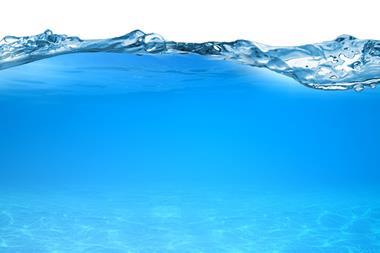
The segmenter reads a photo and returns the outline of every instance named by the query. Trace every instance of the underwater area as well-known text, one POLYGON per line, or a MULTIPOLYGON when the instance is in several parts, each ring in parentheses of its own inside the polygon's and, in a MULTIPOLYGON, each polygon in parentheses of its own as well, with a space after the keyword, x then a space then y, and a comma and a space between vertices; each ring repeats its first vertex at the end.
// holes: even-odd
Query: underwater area
POLYGON ((375 87, 380 76, 376 41, 360 41, 352 37, 340 37, 327 47, 310 45, 289 49, 272 49, 243 42, 193 44, 165 42, 158 36, 134 32, 119 38, 91 42, 55 35, 48 31, 38 37, 4 37, 0 48, 0 253, 53 253, 74 252, 97 253, 160 253, 164 252, 199 253, 241 253, 245 252, 278 253, 380 253, 380 162, 377 155, 380 142, 380 90, 375 87), (333 43, 351 44, 350 55, 342 56, 333 43), (333 65, 320 55, 335 54, 341 57, 332 59, 333 65), (311 51, 316 58, 306 57, 311 51), (357 47, 362 54, 355 54, 357 47), (309 66, 299 67, 306 62, 309 66))

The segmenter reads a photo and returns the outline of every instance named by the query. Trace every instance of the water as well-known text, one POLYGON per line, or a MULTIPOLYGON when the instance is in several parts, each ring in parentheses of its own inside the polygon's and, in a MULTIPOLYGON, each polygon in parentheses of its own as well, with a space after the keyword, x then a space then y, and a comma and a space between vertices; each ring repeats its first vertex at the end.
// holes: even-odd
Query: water
POLYGON ((324 90, 340 90, 353 89, 360 91, 367 87, 374 87, 380 80, 379 72, 380 62, 380 40, 361 40, 349 35, 342 35, 331 41, 292 47, 275 47, 245 40, 238 40, 231 42, 214 42, 196 43, 167 41, 158 34, 151 33, 147 34, 139 30, 133 31, 123 36, 109 39, 89 40, 83 40, 78 37, 54 34, 51 30, 47 30, 39 35, 22 37, 6 36, 0 42, 0 69, 3 69, 58 55, 83 52, 116 52, 140 54, 198 54, 242 63, 247 65, 266 68, 293 78, 302 84, 312 88, 324 90))
MULTIPOLYGON (((96 50, 101 52, 67 54, 53 57, 47 47, 48 57, 32 58, 43 51, 17 51, 26 58, 1 59, 0 84, 0 253, 84 252, 99 253, 205 252, 366 253, 380 253, 380 178, 378 154, 380 120, 378 114, 380 103, 378 89, 366 89, 362 92, 340 91, 338 87, 355 88, 345 83, 322 83, 334 90, 317 89, 312 85, 300 85, 297 81, 271 71, 195 54, 161 53, 139 55, 96 50), (11 66, 4 62, 18 63, 11 66)), ((373 68, 370 72, 374 77, 379 74, 373 68)))

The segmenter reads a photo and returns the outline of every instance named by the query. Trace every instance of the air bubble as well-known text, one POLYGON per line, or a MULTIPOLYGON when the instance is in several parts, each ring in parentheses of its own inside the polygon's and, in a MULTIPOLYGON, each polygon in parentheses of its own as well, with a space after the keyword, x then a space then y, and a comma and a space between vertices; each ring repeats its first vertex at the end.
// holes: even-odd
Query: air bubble
POLYGON ((166 48, 165 40, 160 35, 156 34, 148 34, 144 36, 144 40, 143 41, 145 45, 144 46, 145 50, 150 53, 156 53, 164 51, 166 48))
POLYGON ((50 29, 46 29, 48 30, 45 30, 44 34, 49 36, 54 34, 53 33, 50 29))
POLYGON ((11 36, 7 36, 3 38, 3 41, 6 43, 13 43, 19 41, 20 38, 19 37, 11 36))
POLYGON ((354 85, 353 89, 357 92, 360 92, 364 90, 364 86, 361 84, 358 84, 354 85))

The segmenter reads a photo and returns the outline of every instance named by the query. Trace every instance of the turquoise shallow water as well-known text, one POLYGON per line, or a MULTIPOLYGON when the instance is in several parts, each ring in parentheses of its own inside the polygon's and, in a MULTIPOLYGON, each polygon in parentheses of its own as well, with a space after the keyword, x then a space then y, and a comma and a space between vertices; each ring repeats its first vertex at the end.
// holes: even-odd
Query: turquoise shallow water
POLYGON ((150 189, 131 187, 117 191, 74 190, 23 192, 3 192, 0 220, 2 226, 1 248, 3 252, 234 252, 378 252, 379 246, 380 203, 376 194, 352 192, 333 193, 329 191, 291 194, 276 194, 248 189, 201 188, 193 189, 178 187, 167 189, 154 188, 150 189))
POLYGON ((318 252, 380 252, 380 177, 377 150, 380 143, 378 111, 380 106, 378 89, 367 89, 363 92, 321 91, 307 88, 289 79, 263 70, 191 55, 151 56, 95 53, 59 56, 0 71, 0 252, 42 252, 129 252, 285 252, 289 253, 318 252))

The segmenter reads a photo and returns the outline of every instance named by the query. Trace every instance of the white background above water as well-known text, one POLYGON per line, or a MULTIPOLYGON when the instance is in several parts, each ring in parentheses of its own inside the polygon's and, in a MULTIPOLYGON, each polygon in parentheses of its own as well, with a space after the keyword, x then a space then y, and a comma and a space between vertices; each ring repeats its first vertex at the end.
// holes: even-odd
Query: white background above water
POLYGON ((333 39, 341 34, 349 34, 362 38, 380 39, 380 30, 376 28, 380 3, 372 0, 350 1, 343 1, 317 0, 312 1, 294 0, 278 1, 274 0, 256 1, 237 0, 233 1, 213 1, 193 0, 185 2, 178 2, 171 0, 151 1, 99 0, 85 1, 69 0, 52 2, 47 0, 22 0, 18 1, 5 1, 1 2, 0 29, 0 37, 11 34, 19 36, 37 34, 49 28, 57 32, 80 36, 84 38, 101 38, 119 36, 137 28, 149 32, 157 32, 169 40, 184 41, 205 41, 209 40, 228 41, 242 38, 272 45, 295 45, 318 42, 333 39))

